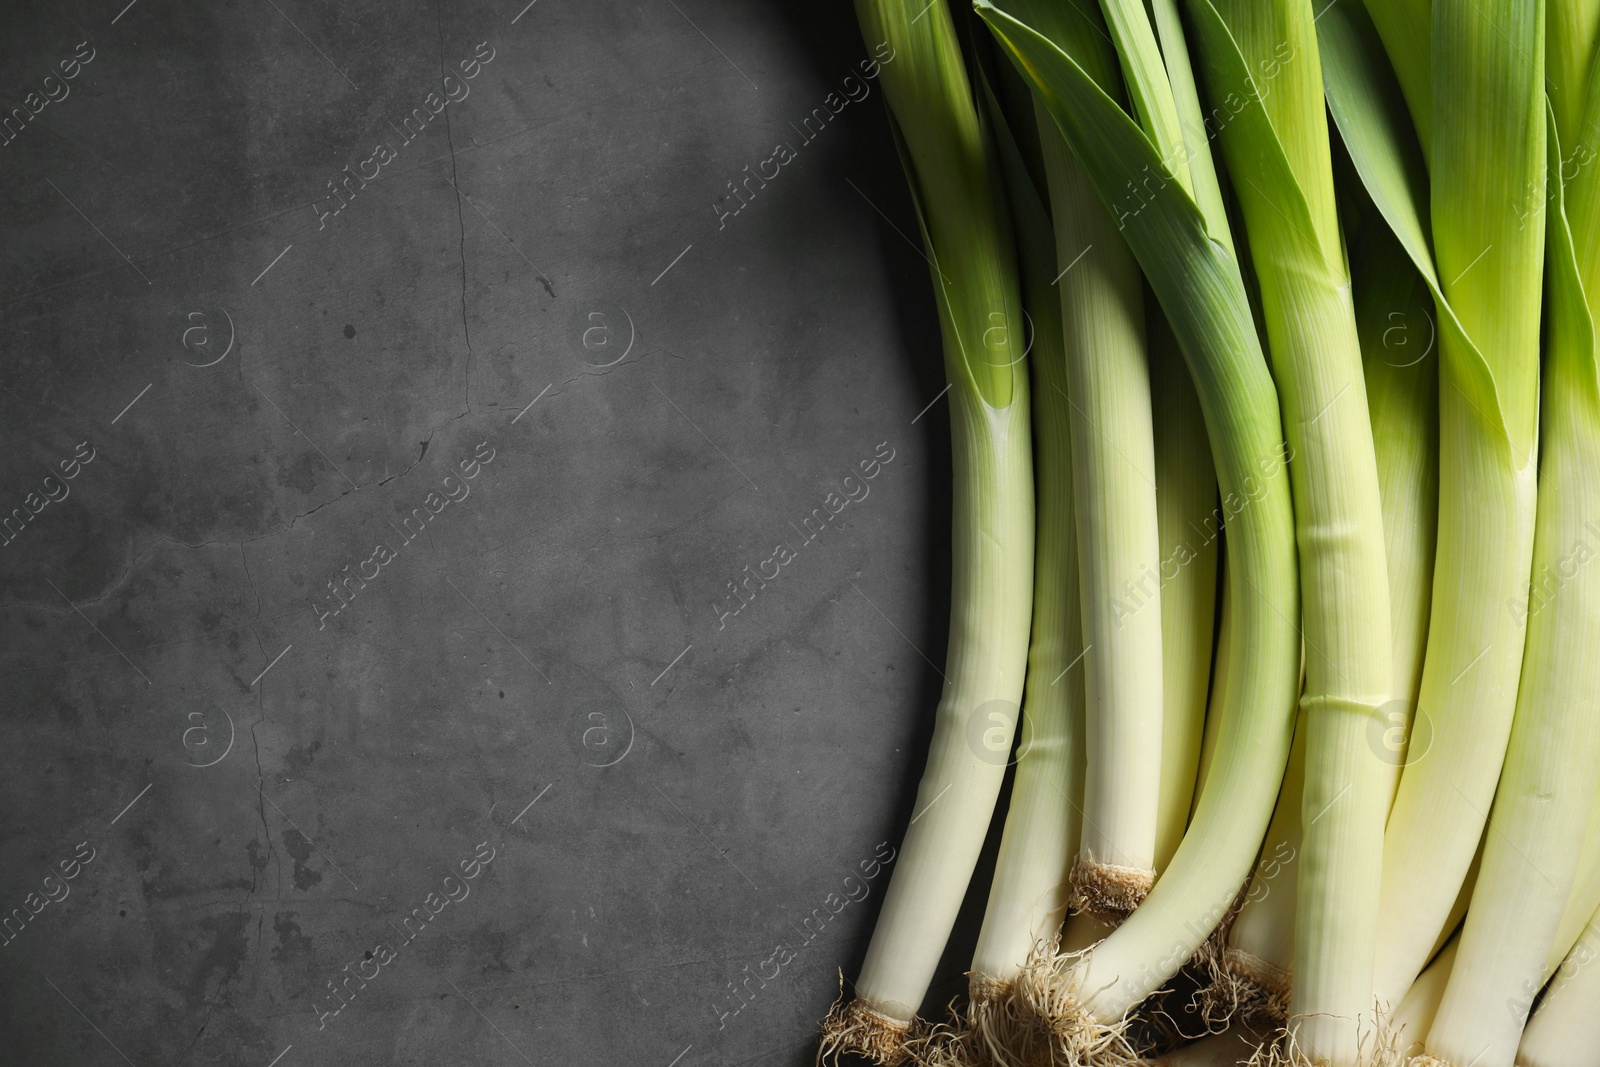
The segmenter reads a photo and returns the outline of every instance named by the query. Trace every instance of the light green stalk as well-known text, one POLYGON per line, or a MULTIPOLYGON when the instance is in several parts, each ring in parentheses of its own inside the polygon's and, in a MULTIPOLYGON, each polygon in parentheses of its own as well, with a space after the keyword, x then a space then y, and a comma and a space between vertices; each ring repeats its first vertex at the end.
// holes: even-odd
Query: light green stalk
POLYGON ((1431 143, 1433 84, 1431 65, 1432 7, 1431 0, 1366 0, 1366 9, 1381 38, 1383 48, 1393 60, 1396 75, 1425 157, 1431 143))
POLYGON ((1208 232, 1232 255, 1238 258, 1230 227, 1224 224, 1227 214, 1218 173, 1212 156, 1211 143, 1217 132, 1217 110, 1207 116, 1203 111, 1176 0, 1150 0, 1149 8, 1154 25, 1169 88, 1182 132, 1182 146, 1172 145, 1173 160, 1187 159, 1193 198, 1203 217, 1214 224, 1208 232))
MULTIPOLYGON (((1352 249, 1354 294, 1382 502, 1385 551, 1390 590, 1392 700, 1366 726, 1365 742, 1383 766, 1383 807, 1386 816, 1408 754, 1407 740, 1422 670, 1428 620, 1437 514, 1437 347, 1426 288, 1380 217, 1363 219, 1352 249)), ((1225 1008, 1231 992, 1248 1013, 1260 1004, 1276 1015, 1254 1021, 1268 1031, 1285 1022, 1294 957, 1295 867, 1302 848, 1300 776, 1295 761, 1303 762, 1304 737, 1297 732, 1289 770, 1263 849, 1264 858, 1289 857, 1283 863, 1257 869, 1229 936, 1224 962, 1234 982, 1224 982, 1214 997, 1225 1008)), ((1415 755, 1425 755, 1426 736, 1415 755)))
MULTIPOLYGON (((1168 166, 1171 176, 1184 191, 1193 197, 1195 184, 1188 164, 1188 147, 1192 139, 1182 127, 1176 96, 1172 88, 1150 12, 1141 0, 1100 0, 1100 5, 1121 63, 1121 70, 1131 98, 1132 114, 1168 166)), ((1174 52, 1169 42, 1165 49, 1174 52)))
MULTIPOLYGON (((1106 64, 1104 39, 1070 6, 1018 0, 1001 9, 980 0, 978 11, 1039 95, 1104 201, 1110 206, 1183 348, 1205 416, 1228 524, 1229 579, 1236 627, 1216 746, 1193 822, 1151 895, 1121 926, 1081 958, 1064 963, 1050 1000, 1053 1021, 1068 1050, 1094 1040, 1175 973, 1227 912, 1256 855, 1288 757, 1299 646, 1292 621, 1299 617, 1293 530, 1276 394, 1255 332, 1237 261, 1212 235, 1227 221, 1206 216, 1175 176, 1175 168, 1194 166, 1194 158, 1170 159, 1096 81, 1106 64), (1146 175, 1149 200, 1125 201, 1127 183, 1146 175)), ((1160 86, 1155 72, 1146 70, 1141 83, 1160 86)))
POLYGON ((885 1063, 902 1054, 907 1035, 949 936, 991 819, 1022 698, 1029 644, 1034 554, 1033 474, 1023 325, 1010 225, 987 132, 981 123, 947 6, 909 0, 860 0, 856 10, 868 45, 887 42, 896 56, 880 74, 922 228, 938 303, 952 423, 953 494, 951 618, 943 693, 913 814, 851 1003, 838 1006, 824 1024, 823 1056, 861 1051, 885 1063), (1005 739, 998 760, 985 741, 1005 739))
POLYGON ((1435 294, 1441 335, 1439 530, 1427 651, 1417 713, 1432 727, 1432 751, 1404 772, 1385 834, 1375 991, 1381 1004, 1396 1005, 1424 964, 1459 889, 1483 829, 1511 728, 1526 628, 1505 606, 1526 589, 1533 545, 1544 200, 1543 3, 1518 0, 1434 0, 1431 62, 1435 102, 1427 176, 1398 104, 1393 75, 1373 52, 1374 33, 1359 7, 1335 4, 1319 21, 1330 107, 1367 190, 1435 294))
MULTIPOLYGON (((1547 0, 1546 63, 1546 91, 1560 141, 1569 152, 1587 140, 1592 148, 1592 137, 1585 137, 1580 129, 1588 101, 1596 41, 1600 36, 1600 4, 1583 0, 1547 0)), ((1563 176, 1570 181, 1578 178, 1579 174, 1564 172, 1563 176)))
MULTIPOLYGON (((1600 176, 1600 79, 1592 69, 1580 100, 1574 102, 1570 87, 1558 92, 1553 86, 1549 96, 1557 133, 1568 154, 1561 160, 1560 175, 1566 184, 1564 202, 1579 278, 1593 318, 1600 288, 1600 176)), ((1553 39, 1557 25, 1578 26, 1588 36, 1578 41, 1562 40, 1551 48, 1552 55, 1565 55, 1570 51, 1586 52, 1593 58, 1600 35, 1600 4, 1592 0, 1551 0, 1551 35, 1553 39)), ((1576 68, 1579 64, 1571 58, 1562 61, 1563 67, 1576 68)))
POLYGON ((1210 679, 1217 604, 1218 532, 1207 527, 1218 505, 1215 474, 1199 401, 1175 338, 1158 307, 1148 306, 1146 322, 1151 367, 1158 521, 1161 547, 1160 561, 1163 705, 1161 779, 1155 855, 1156 872, 1164 870, 1185 834, 1195 794, 1210 679))
POLYGON ((1391 702, 1368 735, 1387 768, 1385 811, 1391 806, 1405 765, 1413 754, 1425 758, 1426 750, 1408 751, 1426 649, 1438 524, 1438 335, 1426 286, 1380 218, 1373 214, 1363 223, 1354 274, 1354 290, 1382 501, 1391 613, 1392 667, 1391 702))
MULTIPOLYGON (((1079 828, 1084 769, 1084 672, 1079 664, 1082 649, 1070 424, 1073 416, 1066 390, 1066 363, 1060 301, 1050 282, 1058 270, 1049 214, 1030 176, 999 99, 984 81, 985 98, 1003 165, 1021 256, 1024 298, 1033 326, 1030 366, 1034 432, 1037 517, 1032 628, 1021 740, 1017 751, 1016 770, 995 870, 969 976, 968 1026, 987 1039, 990 1035, 988 1014, 1039 944, 1056 938, 1065 916, 1079 828)), ((1021 108, 1012 112, 1015 121, 1036 123, 1033 105, 1022 86, 1021 108)), ((1103 214, 1098 202, 1086 206, 1103 214)))
MULTIPOLYGON (((1163 699, 1162 766, 1155 858, 1156 872, 1164 871, 1182 840, 1198 791, 1217 617, 1220 515, 1215 473, 1201 407, 1177 340, 1158 305, 1146 304, 1147 344, 1151 365, 1158 521, 1161 543, 1163 699)), ((1154 0, 1151 7, 1157 38, 1166 65, 1185 158, 1192 194, 1205 217, 1223 218, 1224 206, 1175 0, 1154 0)), ((1211 235, 1234 254, 1231 232, 1225 226, 1211 235)))
POLYGON ((1142 900, 1153 884, 1163 748, 1162 588, 1149 366, 1145 350, 1143 291, 1138 266, 1082 169, 1046 115, 1041 135, 1059 262, 1058 288, 1066 352, 1065 383, 1070 405, 1084 639, 1087 765, 1079 857, 1074 872, 1074 907, 1116 924, 1142 900))
MULTIPOLYGON (((1504 607, 1527 618, 1527 640, 1510 739, 1493 804, 1480 873, 1466 916, 1456 966, 1426 1042, 1428 1054, 1445 1064, 1511 1067, 1532 998, 1523 989, 1537 989, 1573 887, 1579 853, 1576 847, 1593 807, 1595 769, 1600 762, 1600 568, 1591 565, 1600 550, 1600 380, 1597 374, 1593 312, 1600 306, 1600 292, 1586 297, 1564 208, 1559 140, 1552 130, 1549 146, 1549 179, 1552 195, 1547 214, 1547 347, 1542 405, 1538 500, 1531 590, 1504 607)), ((1578 183, 1594 180, 1592 170, 1575 176, 1578 183)))
POLYGON ((1369 1022, 1388 774, 1368 740, 1369 727, 1389 702, 1392 677, 1389 598, 1380 489, 1355 316, 1336 208, 1314 12, 1308 0, 1188 0, 1209 98, 1224 101, 1235 114, 1218 135, 1243 212, 1289 444, 1299 554, 1306 679, 1301 705, 1305 712, 1306 760, 1295 903, 1294 973, 1289 1009, 1295 1045, 1311 1062, 1354 1067, 1363 1022, 1369 1022))

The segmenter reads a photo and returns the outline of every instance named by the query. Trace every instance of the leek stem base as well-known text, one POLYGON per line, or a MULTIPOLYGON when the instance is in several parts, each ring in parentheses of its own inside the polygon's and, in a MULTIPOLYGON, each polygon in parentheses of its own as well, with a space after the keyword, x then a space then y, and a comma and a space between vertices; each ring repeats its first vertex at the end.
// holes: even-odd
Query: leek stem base
POLYGON ((879 1067, 895 1067, 906 1062, 908 1056, 907 1049, 918 1027, 915 1020, 909 1022, 893 1018, 873 1008, 860 998, 844 1002, 841 977, 841 994, 821 1023, 821 1037, 816 1060, 816 1065, 838 1065, 845 1056, 858 1056, 879 1067))
POLYGON ((1282 1028, 1287 1018, 1292 977, 1287 970, 1240 949, 1228 947, 1219 956, 1206 960, 1209 983, 1199 994, 1199 1005, 1202 1017, 1210 1028, 1216 1029, 1235 1023, 1241 1023, 1257 1030, 1270 1033, 1282 1028))
MULTIPOLYGON (((1358 1026, 1357 1048, 1354 1067, 1456 1067, 1452 1064, 1426 1056, 1410 1056, 1400 1042, 1401 1033, 1384 1013, 1375 1011, 1373 1026, 1358 1026)), ((1304 1015, 1289 1019, 1289 1024, 1266 1032, 1267 1036, 1245 1063, 1243 1067, 1326 1067, 1327 1060, 1314 1060, 1297 1041, 1293 1024, 1304 1015)))
POLYGON ((1072 895, 1068 905, 1073 912, 1086 912, 1110 927, 1118 926, 1147 896, 1154 884, 1155 870, 1079 858, 1071 871, 1072 895))

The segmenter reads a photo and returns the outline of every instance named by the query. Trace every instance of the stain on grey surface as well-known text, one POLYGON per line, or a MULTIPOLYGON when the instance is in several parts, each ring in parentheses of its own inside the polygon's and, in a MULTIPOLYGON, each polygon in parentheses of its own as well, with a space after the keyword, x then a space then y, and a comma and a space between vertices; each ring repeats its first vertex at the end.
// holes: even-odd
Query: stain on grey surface
POLYGON ((297 913, 293 911, 285 911, 277 914, 273 921, 273 928, 277 940, 272 952, 275 959, 288 964, 294 964, 307 959, 310 955, 313 946, 310 938, 304 934, 297 920, 297 913))
POLYGON ((197 949, 184 954, 194 960, 184 991, 191 1002, 204 1000, 213 982, 219 985, 237 980, 246 960, 248 947, 246 934, 250 917, 242 913, 207 916, 197 922, 194 936, 197 949))
POLYGON ((293 862, 293 880, 296 889, 304 892, 322 881, 322 873, 308 865, 315 851, 313 843, 299 831, 291 827, 285 830, 282 837, 283 843, 293 862))
POLYGON ((285 775, 290 778, 305 778, 315 762, 317 752, 321 747, 321 742, 316 739, 308 743, 289 747, 283 757, 285 775))

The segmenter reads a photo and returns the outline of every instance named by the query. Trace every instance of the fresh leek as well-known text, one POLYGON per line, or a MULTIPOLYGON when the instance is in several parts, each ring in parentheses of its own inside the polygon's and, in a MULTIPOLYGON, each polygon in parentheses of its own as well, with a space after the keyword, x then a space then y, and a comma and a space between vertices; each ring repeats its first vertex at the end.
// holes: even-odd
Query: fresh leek
POLYGON ((943 693, 935 715, 934 734, 909 825, 852 999, 836 1006, 825 1022, 822 1055, 862 1052, 885 1064, 900 1059, 973 872, 1000 788, 1020 707, 1028 655, 1034 554, 1033 478, 1024 328, 1011 230, 988 130, 980 118, 948 7, 909 0, 859 0, 856 11, 867 42, 888 42, 896 58, 880 74, 921 226, 938 304, 952 424, 953 491, 951 616, 943 693), (970 743, 969 729, 986 743, 970 743))

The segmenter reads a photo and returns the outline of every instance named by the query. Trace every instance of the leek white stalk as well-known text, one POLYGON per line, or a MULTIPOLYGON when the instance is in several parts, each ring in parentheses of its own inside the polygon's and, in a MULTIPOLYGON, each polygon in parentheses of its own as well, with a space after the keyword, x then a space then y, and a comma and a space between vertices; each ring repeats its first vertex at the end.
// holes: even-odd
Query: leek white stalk
POLYGON ((1430 960, 1437 956, 1451 939, 1457 936, 1475 887, 1483 856, 1483 842, 1481 839, 1472 862, 1440 931, 1427 955, 1430 960))
POLYGON ((1451 976, 1459 945, 1459 930, 1456 936, 1449 937, 1429 964, 1418 976, 1387 1020, 1387 1029, 1394 1046, 1404 1062, 1423 1053, 1425 1036, 1431 1028, 1451 976))
POLYGON ((1480 872, 1465 919, 1456 965, 1426 1043, 1423 1063, 1512 1067, 1531 999, 1524 991, 1538 987, 1572 889, 1578 861, 1577 843, 1591 813, 1595 771, 1600 759, 1600 568, 1588 566, 1597 552, 1593 505, 1600 496, 1600 378, 1597 374, 1593 314, 1600 306, 1600 292, 1586 299, 1582 272, 1576 249, 1592 244, 1579 216, 1568 230, 1558 136, 1551 136, 1549 158, 1550 201, 1547 211, 1547 350, 1540 422, 1540 460, 1532 591, 1505 608, 1528 616, 1526 647, 1511 734, 1492 809, 1480 872))
POLYGON ((1151 364, 1158 524, 1160 532, 1161 629, 1163 706, 1160 791, 1154 864, 1158 873, 1166 867, 1185 833, 1194 799, 1205 721, 1217 614, 1218 538, 1207 522, 1213 522, 1218 502, 1215 475, 1200 405, 1181 352, 1159 308, 1147 307, 1147 343, 1151 364))
POLYGON ((919 217, 939 308, 952 426, 953 493, 951 618, 942 696, 912 818, 850 1003, 837 1005, 823 1025, 822 1058, 858 1051, 881 1063, 898 1062, 960 907, 994 809, 1022 697, 1029 642, 1034 551, 1033 476, 1023 324, 1010 228, 987 132, 980 120, 947 7, 915 0, 861 0, 856 9, 867 42, 887 41, 897 56, 880 74, 919 217), (980 739, 993 729, 1000 755, 968 738, 973 727, 980 739))
MULTIPOLYGON (((1535 991, 1544 987, 1539 1007, 1523 1030, 1515 1057, 1517 1067, 1600 1067, 1600 966, 1600 913, 1579 910, 1587 904, 1593 906, 1596 885, 1579 880, 1562 917, 1563 933, 1539 983, 1525 987, 1509 1006, 1532 1001, 1535 991)), ((1421 1036, 1429 1031, 1450 979, 1460 936, 1454 937, 1416 980, 1391 1020, 1398 1050, 1409 1058, 1423 1053, 1421 1036)), ((1591 834, 1598 828, 1592 818, 1578 864, 1592 878, 1596 867, 1600 867, 1600 843, 1591 834)))
MULTIPOLYGON (((1112 64, 1092 15, 1068 3, 1008 2, 1005 10, 980 0, 978 11, 1031 84, 1121 227, 1180 341, 1204 411, 1228 525, 1229 578, 1236 627, 1216 746, 1193 822, 1171 862, 1145 901, 1118 928, 1082 957, 1057 960, 1039 974, 1037 1013, 1056 1036, 1061 1057, 1131 1055, 1118 1036, 1127 1014, 1176 972, 1226 914, 1255 857, 1286 764, 1292 728, 1298 641, 1291 623, 1299 614, 1293 531, 1277 399, 1251 318, 1238 263, 1213 235, 1227 220, 1207 216, 1173 174, 1195 158, 1169 158, 1104 90, 1112 64), (1124 205, 1118 199, 1136 178, 1159 184, 1148 201, 1124 205)), ((1133 80, 1161 92, 1166 79, 1158 57, 1133 80)), ((1131 64, 1152 62, 1148 45, 1122 58, 1131 64)))
MULTIPOLYGON (((1462 933, 1457 928, 1412 985, 1387 1022, 1395 1047, 1407 1062, 1416 1058, 1426 1061, 1426 1041, 1451 980, 1462 933)), ((1600 944, 1600 928, 1592 924, 1594 898, 1581 883, 1575 885, 1562 917, 1562 930, 1538 983, 1528 982, 1517 996, 1509 998, 1503 1007, 1510 1011, 1519 1010, 1519 1001, 1532 1002, 1535 994, 1560 968, 1564 973, 1546 994, 1545 1001, 1580 966, 1593 962, 1595 947, 1600 944), (1574 948, 1581 934, 1590 944, 1580 952, 1574 948), (1575 955, 1570 969, 1565 966, 1569 952, 1575 955), (1587 903, 1592 907, 1587 911, 1578 911, 1587 903), (1570 935, 1566 932, 1569 923, 1573 923, 1570 935)), ((1586 837, 1578 863, 1579 869, 1592 872, 1600 866, 1600 842, 1586 837)), ((1515 1062, 1528 1067, 1544 1062, 1538 1059, 1525 1059, 1525 1051, 1530 1048, 1529 1038, 1539 1017, 1537 1012, 1521 1036, 1515 1062)), ((1555 1024, 1553 1015, 1548 1022, 1551 1031, 1567 1029, 1569 1019, 1555 1024)), ((1549 1032, 1534 1041, 1535 1046, 1555 1035, 1549 1032)), ((1561 1059, 1549 1061, 1548 1067, 1563 1067, 1561 1059)), ((1597 829, 1591 820, 1590 832, 1597 829)), ((1600 884, 1592 888, 1600 894, 1600 884)), ((1593 1003, 1583 1010, 1593 1011, 1593 1003)), ((1594 991, 1600 997, 1600 985, 1594 991)))
MULTIPOLYGON (((1428 311, 1428 291, 1383 222, 1376 214, 1363 220, 1352 246, 1353 287, 1382 503, 1386 563, 1389 577, 1393 680, 1390 700, 1378 718, 1367 723, 1365 742, 1383 763, 1383 806, 1386 815, 1402 771, 1426 641, 1437 511, 1437 336, 1428 311)), ((1207 1017, 1217 1024, 1235 1008, 1261 1029, 1272 1030, 1286 1022, 1294 954, 1295 866, 1302 847, 1300 781, 1304 739, 1297 731, 1294 752, 1258 867, 1231 929, 1222 962, 1225 972, 1207 997, 1207 1017)))
MULTIPOLYGON (((1547 50, 1553 68, 1563 71, 1563 86, 1547 85, 1552 114, 1561 143, 1574 145, 1563 162, 1563 176, 1573 160, 1587 159, 1563 197, 1582 288, 1589 306, 1591 324, 1596 318, 1596 295, 1600 295, 1600 185, 1592 168, 1600 117, 1600 70, 1595 63, 1600 35, 1600 5, 1591 0, 1551 2, 1547 50)), ((1578 856, 1573 886, 1543 977, 1548 980, 1560 960, 1573 951, 1591 912, 1600 907, 1600 796, 1595 797, 1578 856)))
POLYGON ((1598 890, 1595 869, 1600 866, 1600 843, 1594 835, 1600 819, 1599 808, 1588 829, 1579 866, 1582 873, 1562 920, 1562 933, 1556 942, 1563 955, 1546 963, 1545 980, 1549 982, 1541 1002, 1522 1035, 1516 1058, 1519 1067, 1600 1067, 1600 911, 1591 911, 1585 919, 1580 909, 1595 900, 1598 890))
MULTIPOLYGON (((1594 945, 1580 942, 1562 968, 1563 976, 1552 983, 1522 1036, 1516 1055, 1517 1067, 1600 1067, 1600 965, 1594 945)), ((1598 915, 1591 929, 1600 926, 1598 915)))
POLYGON ((1153 884, 1162 764, 1163 686, 1160 550, 1149 371, 1145 348, 1143 293, 1138 267, 1089 181, 1048 118, 1041 134, 1059 265, 1058 287, 1064 336, 1066 393, 1071 405, 1072 452, 1084 642, 1085 726, 1087 763, 1078 861, 1073 873, 1074 906, 1115 925, 1141 902, 1153 884))
POLYGON ((1330 107, 1365 186, 1436 297, 1441 337, 1439 527, 1427 649, 1417 715, 1427 716, 1434 737, 1429 755, 1405 768, 1385 832, 1375 989, 1380 1004, 1396 1005, 1428 959, 1481 837, 1511 728, 1526 627, 1506 606, 1526 591, 1533 546, 1542 265, 1544 261, 1545 129, 1542 78, 1543 4, 1508 0, 1434 0, 1431 54, 1434 100, 1429 165, 1425 172, 1403 116, 1393 75, 1371 49, 1375 35, 1360 7, 1337 4, 1319 20, 1330 107))
POLYGON ((1354 1067, 1370 1015, 1388 773, 1367 739, 1371 725, 1387 706, 1392 682, 1389 599, 1381 496, 1355 315, 1336 206, 1314 13, 1310 0, 1189 0, 1200 67, 1212 99, 1244 101, 1218 135, 1242 208, 1288 440, 1299 556, 1306 676, 1303 696, 1306 761, 1295 891, 1293 973, 1289 1008, 1292 1049, 1312 1063, 1354 1067))
MULTIPOLYGON (((1592 809, 1578 856, 1579 875, 1563 910, 1559 930, 1538 981, 1527 981, 1514 997, 1507 998, 1507 1008, 1518 1009, 1518 1000, 1524 1008, 1547 981, 1546 1002, 1581 969, 1593 963, 1600 947, 1600 930, 1594 910, 1600 907, 1600 806, 1592 809)), ((1424 1054, 1424 1040, 1444 997, 1462 939, 1458 928, 1412 985, 1389 1020, 1389 1030, 1397 1037, 1396 1046, 1408 1057, 1424 1054)), ((1523 1063, 1539 1013, 1535 1013, 1517 1048, 1517 1064, 1523 1063)), ((1595 1009, 1592 1002, 1585 1011, 1595 1009)))
POLYGON ((1516 1007, 1532 1001, 1535 992, 1543 988, 1542 1001, 1521 1035, 1515 1061, 1518 1067, 1600 1067, 1600 981, 1595 978, 1600 962, 1600 803, 1593 807, 1579 851, 1573 888, 1561 917, 1558 932, 1538 981, 1527 984, 1510 1003, 1516 1007))
MULTIPOLYGON (((1161 543, 1163 703, 1161 790, 1157 823, 1155 870, 1163 872, 1182 839, 1198 792, 1217 618, 1220 516, 1215 472, 1201 407, 1179 345, 1160 307, 1146 304, 1147 344, 1151 364, 1158 522, 1161 543)), ((1223 217, 1223 201, 1174 0, 1154 0, 1151 11, 1167 67, 1175 73, 1169 79, 1184 152, 1196 164, 1188 169, 1194 199, 1208 217, 1223 217)), ((1231 232, 1225 228, 1212 235, 1233 252, 1231 232)))
POLYGON ((1226 946, 1201 1000, 1204 1016, 1213 1028, 1239 1023, 1271 1033, 1283 1025, 1288 1015, 1294 954, 1295 906, 1299 856, 1303 848, 1301 810, 1305 774, 1307 730, 1303 710, 1297 722, 1287 770, 1257 864, 1226 937, 1226 946))
MULTIPOLYGON (((1030 352, 1036 483, 1035 591, 1021 742, 1017 750, 1016 771, 995 870, 969 976, 969 996, 964 1029, 938 1035, 915 1053, 921 1063, 959 1062, 970 1048, 981 1051, 1007 1050, 1015 1038, 1005 1027, 1012 982, 1039 944, 1055 942, 1065 917, 1080 821, 1084 767, 1084 681, 1075 524, 1073 520, 1072 408, 1068 399, 1060 300, 1051 282, 1058 269, 1049 213, 1035 188, 1000 100, 985 78, 985 96, 1003 166, 1021 256, 1024 298, 1034 328, 1030 352)), ((1035 125, 1034 104, 1020 85, 1020 120, 1035 125)), ((1085 207, 1100 213, 1101 205, 1090 200, 1085 207)))
POLYGON ((1063 951, 1070 953, 1080 952, 1093 946, 1105 938, 1115 928, 1110 926, 1086 912, 1070 915, 1062 931, 1061 944, 1063 951))

